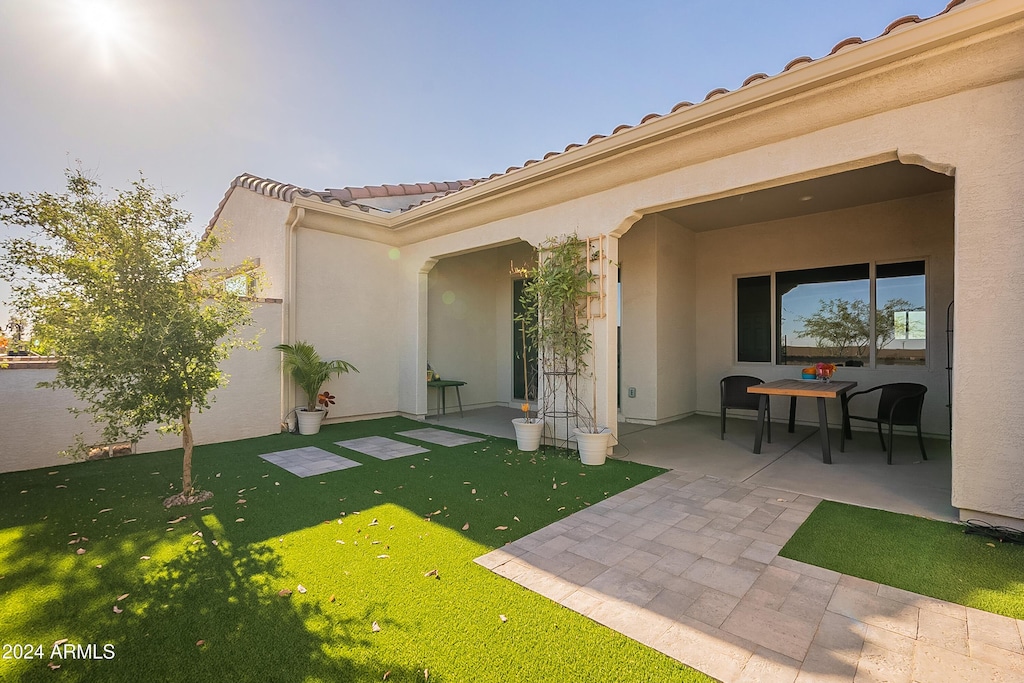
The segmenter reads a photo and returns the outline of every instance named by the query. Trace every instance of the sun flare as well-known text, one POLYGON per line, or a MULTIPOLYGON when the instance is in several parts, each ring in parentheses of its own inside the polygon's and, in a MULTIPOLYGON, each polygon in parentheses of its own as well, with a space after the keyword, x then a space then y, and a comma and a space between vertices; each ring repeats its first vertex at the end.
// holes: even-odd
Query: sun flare
POLYGON ((83 36, 90 44, 102 66, 108 69, 112 68, 117 57, 129 51, 134 39, 130 18, 124 6, 114 0, 75 0, 71 4, 70 18, 83 36))

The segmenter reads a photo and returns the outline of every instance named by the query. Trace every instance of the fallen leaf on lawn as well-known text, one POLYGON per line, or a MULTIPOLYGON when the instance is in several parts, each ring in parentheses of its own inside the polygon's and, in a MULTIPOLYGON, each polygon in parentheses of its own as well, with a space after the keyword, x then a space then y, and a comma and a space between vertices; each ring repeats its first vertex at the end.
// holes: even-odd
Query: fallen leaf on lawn
POLYGON ((190 535, 195 536, 201 537, 203 536, 203 532, 199 530, 196 530, 190 535))
POLYGON ((242 489, 240 489, 236 492, 240 495, 246 491, 246 489, 244 488, 242 489))
POLYGON ((217 473, 215 476, 216 478, 220 478, 221 477, 221 473, 217 473))
POLYGON ((375 540, 370 543, 375 545, 377 544, 381 544, 381 541, 377 540, 375 540))
POLYGON ((336 540, 336 543, 341 544, 345 544, 345 541, 341 540, 336 540))
POLYGON ((131 594, 126 593, 117 597, 117 601, 121 601, 127 598, 131 594))
POLYGON ((101 569, 103 565, 101 564, 100 564, 96 565, 97 570, 98 569, 101 569))
POLYGON ((382 681, 387 681, 391 673, 391 671, 389 670, 385 672, 383 676, 382 681))
POLYGON ((68 642, 69 638, 64 638, 54 642, 53 645, 54 647, 58 647, 68 642))
POLYGON ((77 538, 68 542, 69 546, 71 544, 75 544, 79 543, 81 539, 77 538))
POLYGON ((566 509, 564 506, 558 508, 558 511, 562 511, 566 509))
POLYGON ((176 524, 188 518, 186 517, 188 516, 181 516, 175 519, 169 520, 168 524, 176 524))
POLYGON ((476 489, 474 488, 472 489, 471 490, 471 494, 476 494, 476 489))
POLYGON ((985 544, 990 547, 996 547, 994 543, 989 542, 985 544))
POLYGON ((438 571, 436 568, 431 570, 424 574, 424 577, 429 577, 436 576, 438 575, 438 571))
POLYGON ((427 516, 433 516, 441 514, 441 510, 440 509, 428 514, 430 515, 427 516))
POLYGON ((373 621, 372 625, 371 627, 373 632, 379 632, 381 629, 377 621, 373 621))
POLYGON ((198 647, 202 647, 205 643, 205 641, 201 639, 196 642, 196 646, 198 647))
POLYGON ((301 584, 300 583, 297 587, 298 592, 301 594, 305 594, 308 590, 301 584))
POLYGON ((82 536, 81 539, 84 542, 90 540, 86 537, 82 536))
POLYGON ((220 545, 219 544, 218 540, 214 539, 213 541, 212 539, 212 545, 216 546, 220 545))
POLYGON ((200 543, 201 541, 197 539, 192 542, 192 545, 196 545, 200 543))
POLYGON ((140 556, 140 560, 147 560, 151 559, 150 556, 146 555, 142 555, 144 556, 140 556))
POLYGON ((469 530, 470 526, 470 525, 467 521, 462 528, 462 530, 469 530))
POLYGON ((61 489, 66 489, 67 487, 66 485, 60 484, 62 485, 58 485, 54 488, 61 489))
POLYGON ((201 511, 205 511, 213 509, 213 508, 212 504, 211 506, 205 506, 200 508, 201 511))
POLYGON ((86 549, 81 547, 76 550, 76 554, 81 555, 86 553, 86 549))
POLYGON ((410 468, 415 469, 415 465, 410 465, 410 468))
POLYGON ((289 589, 285 588, 283 589, 279 590, 278 595, 282 597, 286 597, 290 596, 293 592, 289 589))
POLYGON ((552 487, 553 489, 557 489, 557 483, 553 483, 552 487))
POLYGON ((586 476, 586 474, 582 472, 581 472, 577 474, 579 474, 579 476, 586 476))
POLYGON ((112 511, 112 508, 107 508, 99 510, 99 513, 103 513, 107 512, 112 511))
POLYGON ((239 498, 236 502, 236 504, 243 504, 247 502, 246 499, 242 498, 239 498))
POLYGON ((520 522, 520 519, 516 516, 513 517, 513 518, 515 522, 520 522))
POLYGON ((394 529, 394 525, 390 525, 389 528, 389 530, 393 530, 394 529))
POLYGON ((508 527, 503 525, 502 525, 495 527, 495 530, 501 530, 503 531, 508 529, 508 527))
POLYGON ((236 523, 240 522, 244 522, 245 521, 243 517, 242 519, 241 517, 235 520, 236 523))
MULTIPOLYGON (((275 486, 280 486, 280 482, 275 481, 275 486)), ((254 486, 253 488, 255 488, 254 486)), ((250 490, 252 490, 251 488, 250 490)))
POLYGON ((508 491, 504 491, 503 494, 503 495, 507 497, 509 496, 508 491))
POLYGON ((376 490, 376 489, 372 492, 375 494, 381 494, 383 493, 379 490, 376 490))
POLYGON ((561 482, 560 485, 563 486, 567 485, 568 482, 561 482))
POLYGON ((378 525, 378 521, 375 517, 370 524, 367 526, 374 526, 378 525))
POLYGON ((120 614, 124 611, 116 605, 114 605, 113 608, 113 612, 116 614, 120 614))
POLYGON ((388 559, 390 555, 386 554, 382 554, 377 556, 377 559, 388 559))
POLYGON ((129 523, 137 521, 137 518, 130 518, 132 519, 127 519, 122 522, 123 523, 129 523))
POLYGON ((426 682, 429 678, 429 670, 425 668, 424 671, 424 679, 426 682))
POLYGON ((508 621, 506 615, 502 614, 500 614, 499 617, 502 622, 505 623, 508 621))
POLYGON ((59 669, 61 665, 55 663, 51 661, 47 663, 48 668, 52 669, 50 670, 55 670, 59 669))

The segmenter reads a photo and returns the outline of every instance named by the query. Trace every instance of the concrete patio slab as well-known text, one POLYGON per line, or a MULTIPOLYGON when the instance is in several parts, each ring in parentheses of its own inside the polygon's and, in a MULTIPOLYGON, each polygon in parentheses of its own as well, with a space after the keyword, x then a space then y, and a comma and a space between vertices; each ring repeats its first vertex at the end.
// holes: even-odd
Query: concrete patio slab
POLYGON ((334 443, 339 446, 362 453, 381 460, 388 460, 423 453, 429 453, 429 449, 385 437, 375 436, 354 439, 336 442, 334 443))
POLYGON ((471 436, 464 434, 433 428, 425 428, 395 433, 397 435, 448 447, 454 447, 484 441, 483 438, 471 436))
POLYGON ((303 478, 346 469, 360 465, 360 463, 313 446, 304 447, 260 455, 259 457, 286 470, 295 475, 303 478))
POLYGON ((776 554, 820 499, 751 482, 739 482, 678 470, 663 474, 477 559, 479 565, 721 680, 784 683, 811 681, 952 681, 1024 681, 1024 644, 1020 622, 783 558, 776 554), (651 540, 638 537, 650 525, 657 529, 651 540))

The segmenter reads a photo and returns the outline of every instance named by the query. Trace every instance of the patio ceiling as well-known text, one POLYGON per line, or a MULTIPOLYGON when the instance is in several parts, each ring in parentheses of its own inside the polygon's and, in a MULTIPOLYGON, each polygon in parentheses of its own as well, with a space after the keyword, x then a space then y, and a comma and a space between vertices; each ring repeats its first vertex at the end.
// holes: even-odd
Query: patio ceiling
POLYGON ((693 231, 698 232, 789 218, 926 194, 953 189, 954 178, 914 165, 909 165, 895 161, 835 174, 661 211, 661 215, 693 231))

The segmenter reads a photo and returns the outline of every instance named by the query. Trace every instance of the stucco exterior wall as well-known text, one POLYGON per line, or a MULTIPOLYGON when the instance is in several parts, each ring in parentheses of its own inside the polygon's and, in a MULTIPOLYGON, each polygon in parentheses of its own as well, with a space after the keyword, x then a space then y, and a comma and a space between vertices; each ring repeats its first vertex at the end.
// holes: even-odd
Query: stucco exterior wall
MULTIPOLYGON (((398 405, 399 325, 398 307, 401 272, 398 261, 387 245, 299 228, 295 236, 298 267, 296 271, 296 290, 293 296, 295 339, 312 343, 324 359, 342 359, 356 366, 360 372, 335 376, 323 387, 337 397, 326 422, 361 416, 395 413, 398 405)), ((302 393, 295 389, 293 405, 285 407, 286 411, 304 403, 302 393)))
MULTIPOLYGON (((948 435, 945 314, 953 295, 953 193, 945 192, 790 219, 698 233, 695 238, 698 254, 696 269, 697 295, 697 380, 698 410, 715 415, 719 409, 719 379, 729 374, 750 374, 768 381, 796 376, 799 367, 761 363, 736 363, 735 278, 780 271, 868 262, 886 262, 924 259, 926 263, 927 331, 927 367, 884 366, 838 369, 837 378, 854 380, 863 388, 896 381, 917 382, 929 387, 923 414, 923 431, 937 435, 948 435)), ((814 424, 818 419, 813 401, 798 401, 798 418, 814 424)), ((774 399, 773 414, 779 420, 788 414, 788 399, 774 399)), ((829 402, 829 418, 839 424, 839 403, 829 402)))
POLYGON ((663 216, 649 215, 641 219, 619 242, 622 290, 622 380, 620 414, 625 421, 655 424, 681 417, 696 411, 695 277, 693 233, 663 216), (636 396, 630 399, 628 391, 631 387, 636 389, 636 396))
POLYGON ((235 188, 222 209, 217 224, 215 233, 220 240, 219 257, 214 267, 232 268, 247 260, 259 259, 260 267, 264 275, 264 287, 258 295, 263 298, 286 298, 286 282, 285 242, 287 234, 286 220, 291 206, 287 203, 246 190, 235 188))

